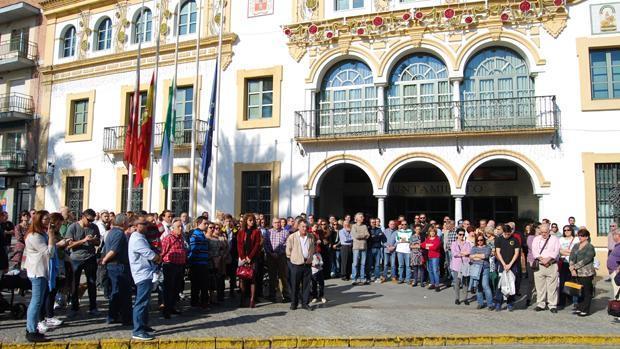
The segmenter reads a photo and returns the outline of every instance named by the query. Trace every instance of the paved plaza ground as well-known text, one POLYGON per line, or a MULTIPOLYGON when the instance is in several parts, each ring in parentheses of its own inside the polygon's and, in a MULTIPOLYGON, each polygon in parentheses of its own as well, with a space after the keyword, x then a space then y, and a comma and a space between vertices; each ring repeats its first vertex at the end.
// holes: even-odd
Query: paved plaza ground
MULTIPOLYGON (((326 295, 328 303, 318 306, 311 312, 301 309, 291 311, 288 304, 261 302, 255 309, 237 308, 238 300, 228 300, 223 304, 206 312, 189 307, 189 298, 181 303, 183 314, 164 320, 153 306, 151 314, 151 325, 158 331, 154 334, 159 338, 217 337, 325 336, 353 337, 385 336, 482 335, 486 334, 525 335, 557 334, 578 335, 618 335, 620 327, 606 312, 610 283, 601 280, 597 284, 592 316, 582 318, 575 317, 568 308, 555 315, 547 311, 538 313, 533 310, 533 306, 524 310, 525 298, 520 296, 515 312, 491 312, 487 310, 477 310, 475 301, 468 305, 454 305, 454 291, 449 289, 440 292, 391 283, 354 286, 338 279, 326 281, 326 295)), ((49 334, 49 339, 66 341, 111 338, 130 338, 130 328, 104 324, 107 305, 100 294, 102 315, 97 318, 84 317, 88 297, 82 297, 82 314, 49 334)), ((0 315, 0 341, 5 342, 24 341, 25 320, 14 320, 6 313, 0 315)), ((61 311, 58 315, 63 319, 65 312, 61 311)))

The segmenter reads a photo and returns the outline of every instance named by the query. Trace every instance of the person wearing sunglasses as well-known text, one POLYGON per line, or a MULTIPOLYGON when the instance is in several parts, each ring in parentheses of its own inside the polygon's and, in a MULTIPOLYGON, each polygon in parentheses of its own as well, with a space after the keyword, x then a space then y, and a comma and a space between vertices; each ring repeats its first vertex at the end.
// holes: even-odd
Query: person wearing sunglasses
MULTIPOLYGON (((569 225, 565 225, 562 230, 563 236, 559 239, 560 243, 560 256, 558 264, 559 268, 559 291, 563 290, 565 282, 571 280, 571 273, 569 269, 569 257, 572 249, 575 245, 579 244, 579 240, 575 234, 574 230, 569 225)), ((578 297, 570 297, 562 292, 559 294, 558 305, 561 308, 565 307, 567 303, 567 298, 571 298, 574 310, 578 302, 578 297)))
POLYGON ((198 307, 207 308, 209 300, 207 278, 208 266, 210 262, 209 257, 209 241, 205 234, 209 226, 213 228, 213 224, 210 224, 204 216, 201 216, 196 219, 196 227, 190 236, 188 259, 189 269, 189 276, 191 284, 190 303, 192 307, 198 307))
POLYGON ((580 228, 577 233, 579 243, 572 248, 569 258, 569 269, 576 282, 582 285, 581 302, 577 303, 577 308, 573 313, 581 317, 589 316, 590 312, 590 308, 593 292, 593 279, 596 273, 594 266, 595 252, 593 245, 589 242, 590 234, 586 228, 580 228))
POLYGON ((551 226, 550 234, 556 236, 556 237, 561 238, 563 234, 559 229, 557 224, 556 223, 552 223, 551 226))
POLYGON ((131 273, 134 282, 136 286, 136 294, 133 306, 133 324, 132 339, 144 341, 154 340, 154 337, 149 333, 154 331, 149 325, 149 309, 150 299, 153 283, 153 277, 156 269, 156 265, 161 261, 160 255, 153 251, 144 234, 145 234, 148 228, 148 221, 142 216, 138 216, 134 222, 134 231, 130 236, 128 244, 128 255, 131 273))
POLYGON ((467 292, 468 288, 466 279, 469 277, 469 257, 472 246, 469 241, 465 240, 465 233, 464 229, 460 228, 457 231, 457 240, 453 242, 450 248, 451 252, 452 252, 450 265, 455 295, 455 304, 460 305, 461 301, 460 293, 463 292, 463 299, 466 305, 470 305, 467 296, 467 292))
POLYGON ((492 290, 490 284, 490 260, 492 252, 492 248, 488 246, 485 236, 480 235, 476 237, 476 244, 470 251, 469 257, 471 261, 470 276, 473 288, 476 292, 476 297, 478 305, 476 309, 482 309, 486 306, 490 311, 494 310, 494 304, 492 290))
MULTIPOLYGON (((398 263, 398 283, 401 284, 405 282, 409 283, 411 278, 410 257, 411 250, 410 245, 411 239, 413 232, 408 228, 407 221, 403 220, 400 222, 399 229, 396 236, 397 245, 396 246, 396 251, 398 263)), ((416 229, 421 230, 420 225, 416 229)))
POLYGON ((70 225, 64 238, 72 240, 68 247, 71 252, 70 256, 73 273, 72 278, 73 282, 71 300, 71 310, 68 315, 70 318, 76 316, 79 309, 80 282, 82 271, 86 274, 87 287, 89 299, 89 315, 96 316, 99 314, 96 301, 97 292, 96 285, 97 268, 96 248, 100 243, 100 233, 98 228, 94 223, 96 215, 95 211, 91 209, 87 209, 83 212, 80 220, 70 225))

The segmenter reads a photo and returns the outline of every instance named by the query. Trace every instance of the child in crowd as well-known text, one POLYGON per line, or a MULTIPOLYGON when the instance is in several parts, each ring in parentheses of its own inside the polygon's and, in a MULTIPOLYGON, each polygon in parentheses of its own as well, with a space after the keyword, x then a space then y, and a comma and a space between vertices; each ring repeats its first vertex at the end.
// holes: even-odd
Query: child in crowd
POLYGON ((319 298, 323 304, 327 302, 326 298, 324 296, 324 284, 323 265, 323 261, 322 257, 320 253, 317 252, 313 254, 312 261, 311 269, 312 273, 312 288, 311 293, 312 299, 311 303, 317 303, 319 298))
POLYGON ((412 276, 413 278, 412 287, 416 287, 420 283, 421 287, 425 287, 424 276, 425 276, 424 269, 424 257, 420 246, 421 242, 419 235, 415 234, 411 236, 410 243, 410 264, 412 268, 412 276))

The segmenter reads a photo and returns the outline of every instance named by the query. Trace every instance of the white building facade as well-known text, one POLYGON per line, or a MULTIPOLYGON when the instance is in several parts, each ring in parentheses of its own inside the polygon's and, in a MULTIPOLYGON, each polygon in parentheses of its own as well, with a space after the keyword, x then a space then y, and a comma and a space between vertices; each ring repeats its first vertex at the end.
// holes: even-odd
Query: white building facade
MULTIPOLYGON (((172 210, 196 213, 211 210, 212 170, 203 189, 198 159, 195 166, 195 192, 190 193, 190 128, 197 130, 198 154, 205 136, 215 63, 219 14, 224 16, 216 210, 238 215, 249 210, 275 216, 294 216, 302 212, 340 216, 362 210, 385 220, 421 212, 438 221, 445 217, 524 222, 546 218, 563 226, 570 215, 592 232, 597 247, 606 247, 608 225, 617 217, 607 195, 620 181, 620 152, 614 144, 620 132, 620 31, 615 20, 620 4, 608 1, 445 1, 361 0, 225 1, 222 9, 217 0, 179 1, 145 1, 150 16, 141 11, 141 1, 113 3, 43 1, 48 36, 43 81, 50 107, 43 117, 48 123, 47 160, 55 165, 54 181, 40 190, 46 208, 54 210, 66 205, 76 212, 84 208, 126 210, 126 172, 122 159, 129 97, 133 90, 141 17, 148 18, 142 52, 141 90, 146 91, 154 68, 156 28, 163 28, 155 122, 163 123, 172 78, 175 35, 180 32, 177 102, 177 126, 172 210), (200 32, 200 63, 196 87, 195 39, 200 32), (192 115, 194 93, 198 93, 198 118, 192 115), (189 207, 189 195, 195 195, 195 207, 189 207), (173 13, 181 6, 178 24, 173 13)), ((154 164, 152 180, 134 191, 133 210, 160 211, 165 207, 165 193, 159 182, 159 161, 154 164)), ((163 125, 156 126, 155 156, 158 160, 163 125)))

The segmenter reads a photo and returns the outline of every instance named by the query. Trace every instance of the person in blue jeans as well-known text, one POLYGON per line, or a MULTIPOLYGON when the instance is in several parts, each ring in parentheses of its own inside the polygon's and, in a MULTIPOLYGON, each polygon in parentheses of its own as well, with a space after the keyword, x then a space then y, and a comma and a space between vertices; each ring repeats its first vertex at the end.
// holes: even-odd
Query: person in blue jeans
POLYGON ((360 280, 365 284, 370 284, 366 277, 365 271, 366 267, 367 249, 368 247, 367 240, 371 237, 367 227, 364 223, 364 215, 358 212, 355 216, 355 224, 352 225, 351 232, 353 252, 352 275, 352 284, 355 285, 358 283, 358 269, 359 267, 360 280))
POLYGON ((47 330, 46 326, 39 326, 39 320, 48 291, 48 284, 50 277, 50 271, 49 267, 50 259, 55 253, 55 246, 53 234, 46 234, 46 231, 50 230, 50 224, 49 213, 46 211, 37 211, 33 217, 33 222, 25 238, 25 244, 24 255, 26 259, 23 267, 27 270, 27 275, 31 282, 31 298, 27 311, 26 334, 26 340, 30 342, 46 342, 50 341, 41 333, 47 330))
MULTIPOLYGON (((498 272, 501 275, 504 270, 510 270, 515 276, 519 275, 518 270, 517 261, 519 260, 520 252, 520 245, 512 233, 512 228, 508 225, 504 225, 502 235, 495 239, 496 261, 498 272)), ((504 297, 501 290, 501 287, 498 287, 495 295, 495 310, 500 312, 504 297)), ((507 298, 507 309, 512 312, 515 299, 515 295, 509 295, 507 298)))
POLYGON ((490 284, 490 265, 489 261, 492 251, 490 247, 486 245, 486 238, 482 235, 476 236, 476 244, 470 251, 469 257, 472 263, 470 267, 470 275, 472 282, 473 289, 476 290, 476 296, 478 305, 476 309, 481 309, 486 306, 489 310, 494 310, 494 304, 493 295, 490 284), (484 302, 486 298, 486 305, 484 302))
POLYGON ((128 255, 131 272, 136 288, 136 296, 133 311, 133 324, 132 339, 139 340, 152 340, 155 338, 149 333, 154 330, 148 326, 148 316, 149 304, 153 275, 155 268, 155 264, 160 262, 160 256, 153 251, 150 246, 144 235, 147 229, 147 222, 145 218, 141 216, 134 221, 135 230, 130 237, 128 245, 128 255))
POLYGON ((371 227, 370 232, 369 245, 370 255, 367 260, 369 267, 372 267, 371 282, 380 282, 381 269, 381 259, 383 252, 383 245, 385 238, 384 232, 381 228, 378 223, 379 219, 374 218, 370 220, 371 227))
POLYGON ((405 282, 409 283, 411 278, 410 257, 410 240, 413 233, 408 227, 407 222, 404 220, 400 222, 399 229, 397 233, 397 240, 396 250, 398 261, 398 283, 401 284, 405 282))
POLYGON ((384 252, 383 261, 383 268, 382 281, 386 281, 388 277, 388 264, 391 269, 390 278, 395 279, 396 277, 396 259, 397 251, 396 253, 397 235, 398 231, 395 229, 397 228, 396 221, 390 220, 388 224, 388 228, 384 229, 384 235, 385 237, 383 243, 384 252))
POLYGON ((127 216, 121 213, 116 215, 112 227, 106 236, 101 264, 106 267, 111 286, 109 297, 109 308, 106 322, 109 324, 121 322, 124 325, 130 325, 132 321, 131 288, 131 274, 129 266, 128 253, 128 243, 127 238, 124 232, 127 226, 127 216))

